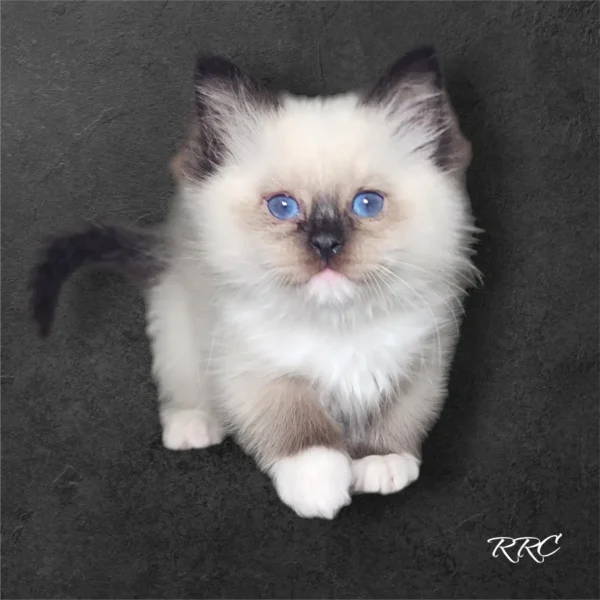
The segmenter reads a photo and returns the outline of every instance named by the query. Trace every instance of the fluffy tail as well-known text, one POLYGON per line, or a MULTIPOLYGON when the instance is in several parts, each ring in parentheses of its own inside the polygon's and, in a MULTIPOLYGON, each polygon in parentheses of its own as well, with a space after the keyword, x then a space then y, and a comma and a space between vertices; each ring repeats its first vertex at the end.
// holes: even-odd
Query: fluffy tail
POLYGON ((134 229, 116 225, 92 224, 83 230, 51 239, 41 250, 40 257, 33 270, 30 282, 33 317, 38 324, 40 335, 45 338, 50 332, 61 287, 71 274, 82 266, 95 265, 105 269, 117 271, 132 279, 138 284, 145 285, 158 275, 165 265, 166 259, 162 237, 158 233, 143 229, 134 229))

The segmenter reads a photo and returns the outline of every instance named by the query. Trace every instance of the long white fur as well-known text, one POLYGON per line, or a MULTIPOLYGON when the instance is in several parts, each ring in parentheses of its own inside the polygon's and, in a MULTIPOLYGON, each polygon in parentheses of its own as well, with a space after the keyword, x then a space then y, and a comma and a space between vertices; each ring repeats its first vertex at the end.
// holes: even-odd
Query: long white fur
MULTIPOLYGON (((172 448, 201 447, 220 441, 224 434, 218 423, 237 410, 251 410, 243 399, 226 396, 227 378, 252 370, 270 376, 299 376, 318 388, 323 406, 331 415, 359 423, 401 377, 413 377, 415 357, 421 361, 420 380, 398 419, 399 427, 422 429, 429 426, 443 399, 445 378, 455 337, 466 277, 474 273, 467 253, 474 228, 462 182, 435 167, 426 148, 435 132, 414 117, 415 107, 395 119, 388 112, 361 105, 354 94, 324 99, 287 98, 278 114, 253 112, 251 106, 227 128, 229 157, 220 172, 202 183, 182 183, 170 223, 175 257, 169 270, 148 296, 148 333, 152 341, 155 377, 159 388, 165 445, 172 448), (273 273, 270 250, 236 220, 237 205, 255 202, 265 189, 326 190, 367 180, 381 181, 406 203, 408 219, 398 234, 398 244, 381 255, 380 276, 368 290, 346 281, 336 286, 282 287, 273 273), (205 427, 187 425, 186 419, 205 421, 205 427)), ((309 503, 301 491, 296 494, 292 463, 312 482, 311 467, 320 474, 328 463, 327 451, 322 450, 311 464, 310 454, 273 467, 281 497, 301 514, 331 516, 347 501, 341 490, 327 506, 309 503)))
POLYGON ((340 508, 350 503, 350 492, 353 480, 352 462, 341 452, 321 447, 312 447, 294 456, 283 458, 274 465, 271 471, 275 487, 283 502, 293 507, 299 516, 332 519, 340 508))

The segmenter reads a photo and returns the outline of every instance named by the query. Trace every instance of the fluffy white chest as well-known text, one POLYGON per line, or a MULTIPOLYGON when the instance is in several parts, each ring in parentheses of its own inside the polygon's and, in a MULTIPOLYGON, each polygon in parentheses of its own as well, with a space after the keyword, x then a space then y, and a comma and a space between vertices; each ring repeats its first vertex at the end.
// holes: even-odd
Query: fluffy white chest
POLYGON ((270 372, 304 377, 322 391, 323 401, 335 412, 349 413, 368 412, 407 370, 413 358, 420 355, 421 341, 436 327, 431 318, 419 313, 404 313, 387 316, 375 322, 366 323, 351 329, 323 328, 300 321, 292 322, 277 320, 256 319, 256 313, 242 311, 237 313, 235 319, 254 364, 270 372))

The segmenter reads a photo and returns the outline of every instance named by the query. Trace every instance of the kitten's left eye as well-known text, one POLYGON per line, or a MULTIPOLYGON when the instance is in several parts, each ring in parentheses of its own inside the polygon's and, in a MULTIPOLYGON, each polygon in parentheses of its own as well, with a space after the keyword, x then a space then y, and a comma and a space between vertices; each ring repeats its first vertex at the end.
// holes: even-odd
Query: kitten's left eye
POLYGON ((294 198, 284 195, 277 195, 270 198, 267 202, 268 208, 272 215, 281 220, 287 220, 297 217, 300 211, 298 203, 294 198))
POLYGON ((383 196, 376 192, 367 191, 357 194, 354 198, 352 204, 352 210, 358 217, 368 218, 377 216, 383 208, 384 200, 383 196))

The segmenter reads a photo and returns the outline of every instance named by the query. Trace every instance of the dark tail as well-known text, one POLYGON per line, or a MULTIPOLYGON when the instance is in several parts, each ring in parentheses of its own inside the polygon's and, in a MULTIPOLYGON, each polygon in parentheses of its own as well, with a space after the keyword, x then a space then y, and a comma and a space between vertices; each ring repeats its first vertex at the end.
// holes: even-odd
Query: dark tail
POLYGON ((50 331, 61 287, 71 274, 82 266, 95 265, 108 270, 117 271, 141 285, 147 284, 159 274, 166 264, 166 256, 162 237, 154 231, 143 229, 135 229, 117 225, 93 224, 80 231, 51 239, 41 250, 40 257, 33 270, 30 282, 33 316, 39 327, 40 336, 46 337, 50 331))

